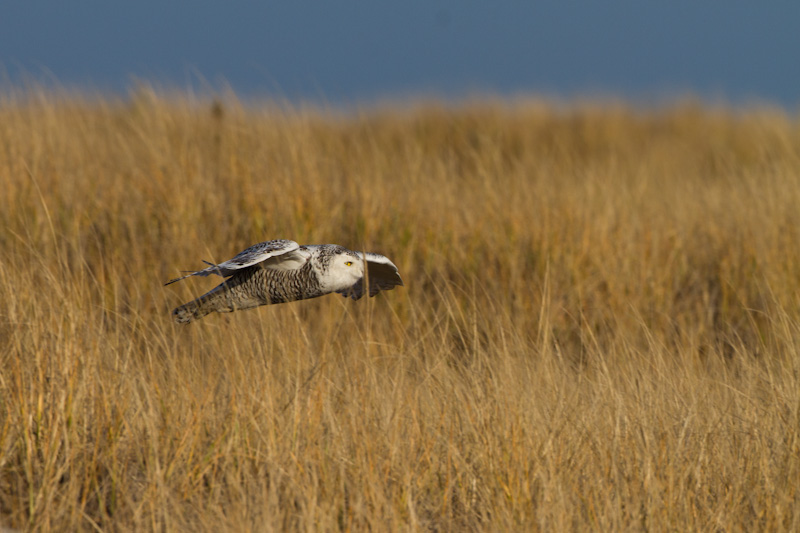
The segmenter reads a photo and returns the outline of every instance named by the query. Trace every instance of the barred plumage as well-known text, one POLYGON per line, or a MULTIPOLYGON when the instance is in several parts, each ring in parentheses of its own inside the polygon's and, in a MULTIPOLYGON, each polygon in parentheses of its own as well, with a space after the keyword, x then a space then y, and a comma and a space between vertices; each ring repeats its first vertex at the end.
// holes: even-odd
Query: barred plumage
POLYGON ((207 263, 209 267, 169 281, 167 285, 191 276, 220 275, 228 279, 204 295, 175 309, 172 313, 176 322, 187 323, 213 312, 228 312, 249 309, 259 306, 312 298, 335 292, 357 300, 364 295, 364 268, 366 264, 369 287, 368 292, 371 297, 381 290, 389 290, 403 283, 396 266, 387 258, 380 254, 356 252, 338 245, 301 245, 289 240, 274 240, 260 243, 246 249, 233 258, 220 264, 207 263))

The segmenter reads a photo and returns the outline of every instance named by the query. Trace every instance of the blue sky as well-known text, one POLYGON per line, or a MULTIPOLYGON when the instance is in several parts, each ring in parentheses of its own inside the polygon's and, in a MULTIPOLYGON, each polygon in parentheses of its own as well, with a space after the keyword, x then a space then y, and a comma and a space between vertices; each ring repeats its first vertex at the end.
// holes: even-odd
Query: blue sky
POLYGON ((25 75, 41 82, 127 93, 137 78, 180 89, 217 90, 229 84, 241 96, 348 104, 425 95, 453 99, 484 94, 510 96, 533 94, 566 99, 593 96, 626 98, 645 103, 674 99, 687 94, 739 104, 769 101, 796 112, 800 107, 800 2, 697 1, 482 1, 372 1, 196 2, 143 0, 123 4, 96 0, 70 2, 46 0, 36 2, 4 1, 0 18, 0 73, 5 82, 18 83, 25 75))

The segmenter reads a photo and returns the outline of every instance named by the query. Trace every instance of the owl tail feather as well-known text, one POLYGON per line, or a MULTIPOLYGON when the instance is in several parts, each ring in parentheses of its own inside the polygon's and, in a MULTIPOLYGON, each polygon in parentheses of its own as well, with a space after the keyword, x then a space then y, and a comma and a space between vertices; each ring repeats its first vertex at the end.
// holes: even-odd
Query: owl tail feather
POLYGON ((176 308, 172 311, 172 316, 175 322, 180 323, 189 323, 200 319, 213 312, 229 312, 233 310, 229 303, 225 300, 225 284, 223 283, 210 291, 194 300, 184 304, 176 308))
POLYGON ((198 299, 179 306, 172 311, 172 315, 175 322, 180 323, 189 323, 202 318, 215 310, 211 308, 212 307, 205 305, 198 299))

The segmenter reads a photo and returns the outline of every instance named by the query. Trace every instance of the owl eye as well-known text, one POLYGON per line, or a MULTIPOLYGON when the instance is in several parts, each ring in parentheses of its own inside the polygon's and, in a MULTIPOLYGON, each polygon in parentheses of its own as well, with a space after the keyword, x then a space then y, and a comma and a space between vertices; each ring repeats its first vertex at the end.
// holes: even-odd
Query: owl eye
POLYGON ((350 261, 348 261, 344 263, 346 264, 344 265, 348 266, 352 266, 353 263, 350 261))

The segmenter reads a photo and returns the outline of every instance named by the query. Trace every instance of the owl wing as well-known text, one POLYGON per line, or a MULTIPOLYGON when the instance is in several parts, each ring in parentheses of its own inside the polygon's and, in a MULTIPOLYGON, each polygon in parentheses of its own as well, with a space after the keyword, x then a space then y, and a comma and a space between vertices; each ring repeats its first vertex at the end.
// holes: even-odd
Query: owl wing
MULTIPOLYGON (((366 276, 369 287, 368 292, 370 297, 372 297, 382 290, 390 290, 397 286, 405 286, 394 263, 386 257, 380 254, 355 252, 361 259, 366 262, 366 276)), ((357 300, 361 298, 365 292, 364 286, 365 282, 363 277, 352 286, 348 288, 337 292, 342 295, 357 300)))
POLYGON ((261 263, 266 268, 285 270, 290 270, 298 268, 304 264, 310 256, 309 252, 303 249, 294 241, 281 239, 268 241, 253 245, 238 254, 233 258, 218 264, 214 264, 204 261, 209 267, 199 271, 195 271, 181 277, 170 280, 165 286, 192 276, 206 276, 214 274, 224 277, 232 276, 236 271, 261 263))

